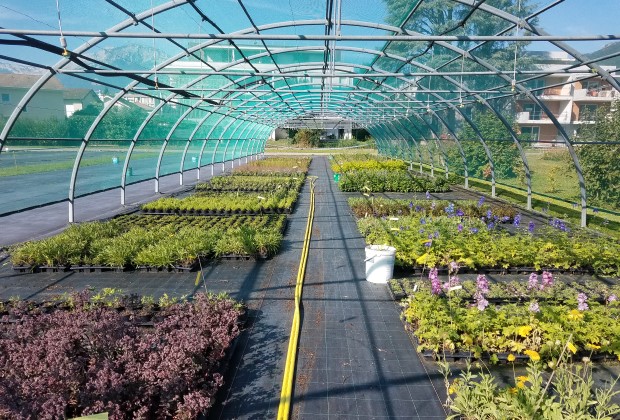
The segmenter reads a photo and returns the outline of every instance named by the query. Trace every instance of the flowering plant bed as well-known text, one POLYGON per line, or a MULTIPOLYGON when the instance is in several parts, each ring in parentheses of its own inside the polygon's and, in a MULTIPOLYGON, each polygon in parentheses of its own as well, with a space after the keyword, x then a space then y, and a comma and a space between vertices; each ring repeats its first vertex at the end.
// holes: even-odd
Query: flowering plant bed
POLYGON ((26 265, 33 267, 43 265, 67 268, 71 266, 84 272, 95 272, 104 267, 120 269, 129 269, 141 266, 148 267, 150 271, 165 270, 187 271, 195 267, 199 258, 214 258, 233 253, 254 256, 273 256, 279 249, 286 223, 286 216, 234 216, 225 218, 211 217, 125 215, 107 222, 95 222, 72 226, 60 234, 43 240, 24 243, 13 249, 12 260, 15 267, 26 265))
POLYGON ((223 383, 222 365, 233 340, 239 333, 239 322, 243 309, 228 297, 197 294, 192 301, 171 302, 151 317, 150 328, 142 328, 139 313, 153 313, 147 308, 125 308, 122 313, 105 301, 96 301, 86 292, 72 296, 66 310, 57 306, 48 312, 28 302, 19 302, 7 310, 17 322, 0 324, 0 365, 4 376, 0 384, 0 412, 3 418, 67 418, 107 411, 112 419, 138 418, 197 418, 205 415, 214 402, 214 396, 223 383))
POLYGON ((165 213, 180 214, 178 213, 202 214, 206 213, 219 214, 235 212, 240 213, 259 214, 264 212, 291 211, 298 197, 298 191, 281 189, 272 192, 260 193, 238 192, 201 192, 185 198, 173 198, 169 197, 160 199, 142 206, 144 212, 165 213))
POLYGON ((455 202, 457 203, 446 200, 411 200, 399 199, 354 197, 348 199, 349 205, 357 218, 372 216, 373 217, 392 216, 415 215, 420 215, 425 217, 434 216, 450 215, 460 217, 480 218, 487 216, 490 210, 492 215, 497 217, 500 223, 512 222, 517 214, 517 210, 513 206, 498 204, 479 204, 474 200, 466 200, 455 202))
POLYGON ((369 169, 361 169, 359 170, 353 170, 343 173, 338 184, 341 190, 345 192, 365 191, 366 192, 383 192, 387 191, 394 192, 445 192, 451 190, 448 181, 444 178, 433 178, 419 175, 415 175, 407 171, 403 170, 369 169))
POLYGON ((197 192, 208 191, 274 191, 279 189, 299 191, 306 176, 303 174, 294 177, 276 176, 243 176, 235 175, 215 177, 205 183, 198 184, 195 188, 197 192))
POLYGON ((404 161, 398 160, 388 160, 377 156, 363 155, 357 155, 350 157, 346 157, 343 155, 337 155, 332 159, 331 166, 332 171, 338 173, 345 173, 350 171, 365 170, 398 170, 403 171, 407 170, 407 165, 404 161))
POLYGON ((418 342, 418 351, 428 350, 439 355, 446 353, 468 353, 475 358, 481 358, 486 353, 494 363, 499 360, 498 354, 505 353, 507 361, 514 361, 516 355, 527 355, 533 361, 557 356, 562 350, 562 344, 570 340, 572 353, 576 356, 620 357, 620 302, 615 298, 603 304, 589 300, 585 294, 578 294, 574 302, 566 303, 531 300, 527 302, 492 305, 487 301, 488 284, 483 277, 477 280, 476 302, 472 303, 458 296, 458 280, 452 276, 442 286, 431 274, 431 292, 427 289, 415 292, 414 296, 403 301, 403 318, 414 332, 418 342))
MULTIPOLYGON (((566 226, 556 220, 551 226, 535 227, 532 222, 528 227, 517 226, 512 233, 498 227, 499 217, 490 213, 484 220, 451 215, 428 217, 420 214, 410 216, 376 218, 372 217, 358 219, 358 228, 368 243, 389 245, 397 248, 396 265, 405 268, 422 269, 426 267, 447 267, 451 260, 472 270, 489 269, 506 270, 512 268, 523 270, 525 266, 537 270, 547 269, 582 270, 599 274, 620 276, 620 243, 612 238, 591 236, 588 232, 578 230, 569 232, 566 226)), ((518 217, 513 223, 518 224, 518 217)))
MULTIPOLYGON (((620 282, 611 282, 607 284, 599 280, 589 280, 578 282, 566 282, 561 280, 556 276, 554 281, 547 287, 540 288, 538 281, 542 284, 542 278, 552 274, 544 271, 543 275, 533 274, 529 277, 519 281, 515 280, 505 282, 489 281, 488 291, 485 296, 489 303, 517 303, 533 300, 573 304, 577 304, 577 297, 581 292, 588 297, 588 301, 604 304, 617 299, 620 294, 620 282)), ((428 280, 409 278, 394 280, 390 280, 390 287, 395 297, 402 299, 415 296, 416 292, 431 292, 431 285, 428 280)), ((451 292, 465 302, 476 302, 477 285, 475 280, 464 280, 460 282, 462 288, 451 292)))
POLYGON ((311 158, 298 158, 292 157, 288 158, 282 157, 271 157, 264 159, 251 162, 243 166, 235 168, 233 171, 233 175, 250 176, 285 176, 289 177, 307 173, 309 167, 311 162, 311 158))

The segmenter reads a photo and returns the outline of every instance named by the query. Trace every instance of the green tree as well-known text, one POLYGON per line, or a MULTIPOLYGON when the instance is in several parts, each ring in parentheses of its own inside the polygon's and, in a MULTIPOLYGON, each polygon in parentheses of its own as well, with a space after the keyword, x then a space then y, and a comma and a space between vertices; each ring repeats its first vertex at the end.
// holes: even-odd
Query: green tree
MULTIPOLYGON (((420 2, 405 0, 384 0, 387 8, 387 22, 425 35, 496 35, 510 26, 507 21, 480 8, 471 13, 473 7, 450 0, 428 0, 420 2), (403 24, 403 19, 408 16, 413 7, 417 7, 415 13, 403 24)), ((391 42, 387 51, 434 68, 439 68, 443 71, 460 72, 488 71, 487 68, 434 42, 391 42)), ((517 69, 536 69, 534 59, 523 53, 529 42, 472 42, 464 40, 450 43, 464 50, 471 50, 471 54, 500 69, 512 68, 516 44, 518 58, 517 69)), ((456 92, 450 93, 440 93, 443 97, 454 101, 471 99, 453 84, 442 77, 424 77, 416 81, 418 85, 424 89, 435 90, 451 90, 456 92)), ((483 3, 521 18, 531 14, 536 9, 536 2, 532 0, 489 0, 483 3)), ((497 76, 471 76, 451 77, 471 90, 484 90, 504 85, 508 82, 497 76)), ((389 58, 382 58, 376 63, 379 68, 392 71, 401 67, 403 63, 389 58)), ((496 100, 496 106, 501 109, 510 110, 512 103, 509 99, 496 100)), ((423 93, 419 93, 415 95, 419 101, 434 100, 423 93)), ((412 64, 403 69, 414 72, 425 70, 412 64)), ((536 25, 538 20, 532 19, 528 23, 536 25)))
POLYGON ((93 138, 102 139, 131 139, 135 134, 141 123, 143 122, 147 115, 146 111, 136 106, 132 106, 128 108, 114 108, 110 110, 100 123, 93 134, 93 138))
POLYGON ((319 145, 320 139, 321 130, 311 129, 307 129, 299 129, 294 135, 292 143, 297 145, 300 147, 316 147, 319 145))
POLYGON ((54 118, 52 117, 44 119, 32 119, 21 115, 16 121, 9 134, 10 137, 20 137, 34 139, 59 138, 65 137, 67 126, 66 120, 54 118))
MULTIPOLYGON (((576 152, 583 170, 586 183, 587 192, 591 202, 599 206, 617 209, 620 208, 620 143, 607 145, 599 144, 584 144, 576 147, 576 152)), ((620 102, 616 102, 613 106, 601 106, 593 116, 584 118, 595 121, 594 123, 580 125, 577 135, 577 140, 587 142, 591 141, 620 142, 620 102)))
MULTIPOLYGON (((489 112, 478 112, 473 115, 473 120, 489 147, 494 164, 495 175, 496 179, 503 179, 516 177, 518 166, 522 165, 520 156, 516 145, 512 142, 509 132, 500 120, 493 114, 489 112)), ((490 174, 490 166, 483 146, 470 124, 465 124, 457 134, 463 148, 467 161, 468 171, 471 176, 489 178, 490 174)), ((448 148, 449 163, 456 166, 455 170, 462 174, 463 168, 462 159, 455 144, 448 148)))
POLYGON ((88 129, 92 124, 92 123, 103 108, 103 104, 92 104, 76 112, 67 120, 68 126, 66 136, 70 138, 79 138, 83 137, 88 129))

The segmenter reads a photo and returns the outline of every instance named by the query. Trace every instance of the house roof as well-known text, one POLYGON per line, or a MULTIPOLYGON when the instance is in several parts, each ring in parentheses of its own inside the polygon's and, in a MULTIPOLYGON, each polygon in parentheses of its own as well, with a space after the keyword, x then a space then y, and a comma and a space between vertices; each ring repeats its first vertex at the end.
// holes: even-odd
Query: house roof
POLYGON ((76 88, 74 89, 67 89, 63 91, 63 98, 66 100, 74 100, 83 99, 90 93, 91 93, 96 96, 96 95, 92 89, 80 88, 76 88))
MULTIPOLYGON (((11 73, 6 74, 0 74, 0 86, 5 87, 9 87, 29 89, 31 87, 40 79, 40 75, 19 74, 11 73)), ((64 90, 65 88, 61 82, 55 77, 53 77, 45 83, 42 88, 44 90, 64 90)))

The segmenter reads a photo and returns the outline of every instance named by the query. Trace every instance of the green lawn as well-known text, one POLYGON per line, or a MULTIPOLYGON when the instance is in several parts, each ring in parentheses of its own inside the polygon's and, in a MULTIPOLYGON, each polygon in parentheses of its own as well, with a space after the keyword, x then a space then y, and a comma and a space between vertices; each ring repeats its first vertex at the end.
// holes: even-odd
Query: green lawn
MULTIPOLYGON (((558 148, 556 149, 527 149, 525 152, 532 175, 532 188, 533 192, 552 196, 566 201, 579 202, 579 186, 576 173, 568 167, 569 157, 568 149, 558 148)), ((526 184, 515 178, 510 179, 503 179, 497 181, 520 188, 526 188, 526 184)))

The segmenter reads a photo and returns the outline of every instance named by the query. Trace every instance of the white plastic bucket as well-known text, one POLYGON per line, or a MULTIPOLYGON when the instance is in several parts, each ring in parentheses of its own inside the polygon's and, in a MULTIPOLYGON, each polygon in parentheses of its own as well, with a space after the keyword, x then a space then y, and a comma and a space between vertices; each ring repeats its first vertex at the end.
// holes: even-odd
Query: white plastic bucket
POLYGON ((365 249, 366 277, 367 281, 374 283, 386 283, 392 278, 395 259, 396 250, 394 247, 383 245, 368 245, 365 249))

